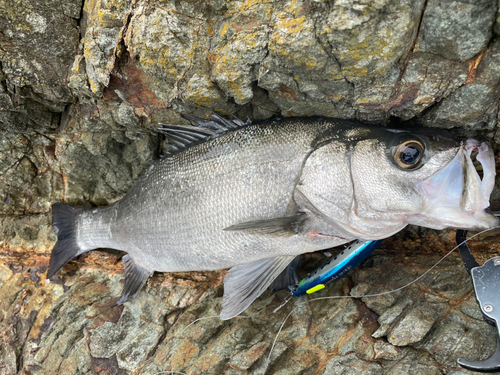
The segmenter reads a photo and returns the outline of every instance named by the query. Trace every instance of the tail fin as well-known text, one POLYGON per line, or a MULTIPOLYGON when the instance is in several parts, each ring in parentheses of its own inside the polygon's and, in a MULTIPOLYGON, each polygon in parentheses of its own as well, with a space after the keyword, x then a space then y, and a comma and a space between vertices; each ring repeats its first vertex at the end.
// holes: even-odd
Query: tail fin
POLYGON ((67 263, 79 253, 80 249, 77 243, 76 236, 76 215, 81 212, 81 208, 72 207, 68 205, 60 203, 56 203, 52 205, 53 224, 54 230, 58 238, 57 242, 52 251, 47 278, 51 277, 56 273, 67 263))

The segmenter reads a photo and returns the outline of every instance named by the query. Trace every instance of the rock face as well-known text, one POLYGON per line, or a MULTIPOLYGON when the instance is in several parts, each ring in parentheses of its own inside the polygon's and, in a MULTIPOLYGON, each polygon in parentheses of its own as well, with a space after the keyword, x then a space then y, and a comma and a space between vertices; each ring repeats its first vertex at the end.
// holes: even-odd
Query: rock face
MULTIPOLYGON (((495 330, 482 321, 468 276, 454 254, 416 283, 398 292, 374 297, 315 300, 311 297, 296 298, 274 313, 284 295, 267 292, 240 317, 224 323, 218 319, 224 272, 155 275, 137 297, 120 307, 114 306, 122 289, 123 269, 118 253, 93 252, 80 257, 65 267, 54 282, 44 279, 51 250, 56 238, 51 228, 50 204, 61 201, 77 205, 106 205, 121 198, 164 145, 155 129, 158 122, 184 123, 179 112, 205 117, 213 111, 259 121, 274 116, 327 116, 354 119, 380 124, 410 120, 416 126, 449 128, 460 134, 486 137, 498 152, 500 140, 500 2, 495 0, 461 1, 416 0, 335 1, 291 0, 275 2, 264 0, 165 1, 155 0, 18 1, 0 0, 0 247, 0 374, 158 374, 162 373, 221 374, 466 374, 456 365, 456 358, 485 359, 494 351, 495 330)), ((345 279, 312 296, 362 296, 396 289, 421 275, 453 247, 453 233, 411 229, 384 242, 383 248, 345 279)), ((478 239, 470 245, 482 261, 499 254, 499 237, 491 236, 478 239)), ((500 189, 493 191, 492 208, 500 209, 500 189)), ((322 261, 314 254, 308 262, 322 261)))

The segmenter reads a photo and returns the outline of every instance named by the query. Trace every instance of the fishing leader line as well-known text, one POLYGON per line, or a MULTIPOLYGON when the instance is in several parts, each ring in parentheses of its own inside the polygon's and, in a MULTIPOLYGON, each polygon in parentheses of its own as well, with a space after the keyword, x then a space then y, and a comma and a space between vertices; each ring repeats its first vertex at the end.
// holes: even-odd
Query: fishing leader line
MULTIPOLYGON (((389 291, 373 294, 369 294, 358 296, 334 296, 320 297, 312 299, 305 302, 309 303, 315 301, 327 299, 337 299, 360 298, 375 297, 389 294, 397 292, 406 288, 419 281, 428 274, 450 255, 463 244, 484 233, 500 228, 500 225, 495 227, 489 228, 473 235, 469 238, 456 245, 455 247, 446 254, 425 272, 417 278, 401 287, 389 291)), ((267 358, 267 362, 269 365, 272 353, 276 343, 284 325, 290 316, 295 310, 295 307, 289 313, 282 323, 276 336, 271 347, 270 353, 267 358)), ((286 297, 282 304, 272 311, 275 313, 289 302, 292 298, 292 293, 286 297)), ((430 285, 434 282, 435 278, 428 284, 430 285)))
MULTIPOLYGON (((489 228, 473 235, 469 238, 465 240, 458 244, 431 267, 425 272, 421 275, 412 281, 403 286, 389 291, 373 294, 369 294, 357 296, 334 296, 320 297, 312 299, 307 302, 310 302, 325 299, 330 299, 353 298, 358 298, 375 297, 389 294, 397 292, 406 288, 419 281, 435 268, 450 255, 463 244, 484 233, 500 228, 500 225, 495 227, 489 228)), ((434 279, 430 283, 434 282, 434 279)))

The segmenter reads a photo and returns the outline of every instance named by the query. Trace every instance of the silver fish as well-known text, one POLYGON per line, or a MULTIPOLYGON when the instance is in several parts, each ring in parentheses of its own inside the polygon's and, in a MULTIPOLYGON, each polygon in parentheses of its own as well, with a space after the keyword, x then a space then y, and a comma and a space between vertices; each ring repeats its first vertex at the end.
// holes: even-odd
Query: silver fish
POLYGON ((164 125, 162 129, 173 148, 164 159, 156 162, 141 177, 123 199, 107 207, 92 208, 72 207, 59 203, 53 204, 53 224, 58 240, 52 252, 48 277, 53 275, 75 256, 97 248, 110 248, 128 252, 124 257, 126 281, 119 305, 136 295, 154 271, 167 272, 230 269, 225 277, 221 319, 229 319, 241 313, 284 271, 297 255, 337 246, 356 239, 371 240, 386 238, 411 224, 438 229, 446 228, 483 229, 497 225, 497 219, 486 211, 494 184, 495 174, 494 156, 490 146, 472 139, 460 143, 427 130, 414 132, 368 126, 352 121, 323 118, 293 118, 247 125, 235 118, 231 121, 214 114, 210 120, 184 116, 199 126, 164 125), (470 155, 475 150, 484 170, 482 179, 476 171, 470 155))

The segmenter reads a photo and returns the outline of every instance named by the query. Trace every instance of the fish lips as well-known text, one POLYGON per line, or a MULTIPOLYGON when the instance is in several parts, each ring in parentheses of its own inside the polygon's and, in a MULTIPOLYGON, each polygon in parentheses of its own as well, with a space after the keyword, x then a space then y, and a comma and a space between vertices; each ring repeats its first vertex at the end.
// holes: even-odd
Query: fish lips
POLYGON ((409 216, 407 223, 439 229, 449 228, 482 230, 494 227, 499 224, 499 219, 484 210, 489 207, 489 199, 495 183, 495 163, 494 156, 491 146, 486 142, 480 142, 474 139, 469 139, 461 144, 455 158, 441 170, 425 180, 416 184, 416 188, 424 199, 426 207, 420 214, 409 216), (475 168, 471 157, 472 151, 477 151, 476 159, 480 162, 483 168, 483 175, 481 179, 475 168))

